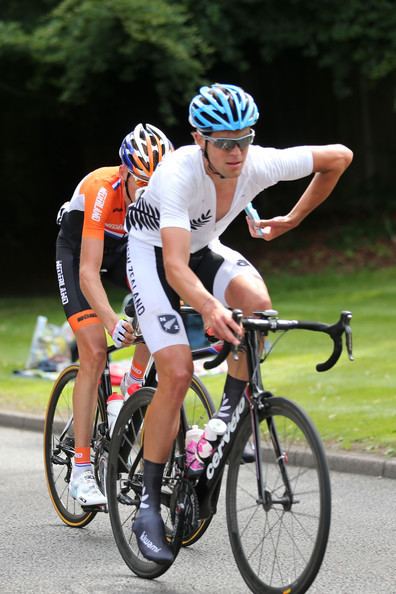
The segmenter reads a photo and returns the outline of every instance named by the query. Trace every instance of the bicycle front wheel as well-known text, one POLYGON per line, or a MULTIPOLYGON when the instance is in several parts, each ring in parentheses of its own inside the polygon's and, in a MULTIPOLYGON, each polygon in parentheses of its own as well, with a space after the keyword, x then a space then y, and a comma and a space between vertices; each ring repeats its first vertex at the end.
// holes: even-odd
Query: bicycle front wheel
POLYGON ((331 507, 331 493, 328 467, 322 443, 312 423, 304 412, 295 404, 283 398, 264 399, 265 405, 259 414, 261 471, 263 479, 263 493, 258 493, 256 464, 241 464, 244 445, 252 438, 252 425, 250 417, 245 419, 232 452, 228 473, 226 496, 227 522, 230 541, 235 559, 242 576, 252 592, 264 594, 305 593, 313 582, 320 568, 326 549, 330 527, 331 507))
MULTIPOLYGON (((71 365, 62 371, 55 383, 48 404, 45 418, 44 431, 44 459, 47 484, 51 500, 58 515, 63 522, 72 527, 84 527, 94 519, 96 512, 92 511, 86 511, 71 496, 69 492, 69 485, 72 468, 72 458, 74 457, 75 449, 72 400, 75 381, 79 367, 78 365, 71 365)), ((103 400, 99 398, 93 429, 93 436, 96 437, 98 424, 105 421, 105 413, 103 400)))

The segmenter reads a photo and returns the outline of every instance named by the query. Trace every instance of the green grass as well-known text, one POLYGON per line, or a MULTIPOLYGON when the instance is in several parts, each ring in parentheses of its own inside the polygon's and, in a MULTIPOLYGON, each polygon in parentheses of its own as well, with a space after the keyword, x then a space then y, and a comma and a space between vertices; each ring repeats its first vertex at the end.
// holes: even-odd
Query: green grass
MULTIPOLYGON (((328 446, 348 450, 357 450, 396 456, 396 383, 394 369, 394 360, 396 349, 396 267, 381 270, 339 274, 328 272, 317 275, 286 276, 273 274, 268 282, 274 306, 283 318, 312 319, 329 323, 337 320, 340 310, 349 309, 353 312, 354 363, 349 362, 345 351, 336 367, 325 373, 316 373, 315 364, 325 360, 330 353, 331 343, 327 336, 303 331, 291 332, 283 336, 263 367, 264 386, 277 394, 287 396, 302 406, 313 419, 328 446)), ((12 374, 13 369, 23 368, 27 356, 37 314, 46 315, 51 323, 63 324, 63 315, 55 295, 54 298, 14 299, 0 299, 0 346, 1 354, 0 379, 0 408, 43 413, 52 384, 47 381, 18 378, 12 374)), ((220 397, 224 376, 205 376, 204 381, 217 402, 220 397)), ((122 301, 122 294, 115 293, 111 299, 116 305, 122 301)), ((271 335, 270 339, 273 343, 278 335, 271 335)))
MULTIPOLYGON (((13 410, 21 412, 29 412, 33 414, 43 414, 53 385, 50 380, 33 379, 17 376, 13 372, 24 368, 29 352, 33 333, 38 315, 43 315, 47 317, 49 322, 60 326, 66 321, 57 294, 52 297, 32 297, 28 298, 16 297, 0 298, 0 410, 13 410)), ((123 294, 115 292, 112 297, 112 302, 120 308, 122 302, 123 294)), ((131 349, 123 351, 131 353, 131 349)))
MULTIPOLYGON (((396 385, 394 360, 396 351, 396 269, 384 269, 373 272, 362 271, 343 275, 327 273, 316 276, 284 277, 272 278, 269 284, 274 306, 284 318, 314 319, 329 323, 336 320, 341 309, 350 309, 354 315, 352 320, 355 362, 350 363, 344 351, 338 364, 328 372, 318 373, 315 369, 316 363, 326 360, 330 353, 331 343, 327 336, 303 331, 290 332, 282 337, 263 367, 264 386, 276 394, 287 396, 302 406, 315 422, 322 437, 328 445, 348 450, 359 450, 396 456, 396 385)), ((214 376, 204 381, 212 393, 221 391, 220 380, 214 376)), ((278 335, 271 334, 269 338, 273 343, 278 335)))

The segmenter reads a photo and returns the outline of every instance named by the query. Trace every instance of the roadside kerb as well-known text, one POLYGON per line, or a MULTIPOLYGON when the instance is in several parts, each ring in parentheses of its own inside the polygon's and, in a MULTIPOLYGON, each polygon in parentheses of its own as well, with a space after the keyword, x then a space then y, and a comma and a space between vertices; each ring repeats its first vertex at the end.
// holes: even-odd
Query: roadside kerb
MULTIPOLYGON (((387 459, 376 456, 361 454, 353 454, 328 451, 327 454, 328 463, 331 471, 342 472, 375 476, 392 479, 396 479, 396 458, 391 458, 387 459)), ((13 413, 5 411, 0 411, 0 426, 19 429, 43 432, 44 426, 44 421, 43 417, 21 413, 13 413)))

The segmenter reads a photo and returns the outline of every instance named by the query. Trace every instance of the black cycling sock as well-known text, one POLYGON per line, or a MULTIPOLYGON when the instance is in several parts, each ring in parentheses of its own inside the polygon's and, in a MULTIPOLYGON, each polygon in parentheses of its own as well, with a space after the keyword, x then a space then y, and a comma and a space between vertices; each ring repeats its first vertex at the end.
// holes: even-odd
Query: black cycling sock
POLYGON ((214 416, 222 420, 227 424, 230 420, 233 413, 237 406, 246 387, 247 382, 233 377, 227 374, 222 400, 219 408, 214 416))
POLYGON ((159 512, 160 508, 160 498, 162 478, 165 466, 165 464, 152 462, 144 459, 143 488, 143 490, 140 509, 152 508, 154 510, 159 512))
POLYGON ((163 521, 160 514, 160 498, 162 477, 165 465, 144 460, 144 474, 143 481, 144 483, 140 506, 138 514, 133 524, 133 531, 136 536, 139 548, 143 556, 148 559, 161 564, 167 564, 173 561, 174 555, 165 537, 165 529, 163 521))

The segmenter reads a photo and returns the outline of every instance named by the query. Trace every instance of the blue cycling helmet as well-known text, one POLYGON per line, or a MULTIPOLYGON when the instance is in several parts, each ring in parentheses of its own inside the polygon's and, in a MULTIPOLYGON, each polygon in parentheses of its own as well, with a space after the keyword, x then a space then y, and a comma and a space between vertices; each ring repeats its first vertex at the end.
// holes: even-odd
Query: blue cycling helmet
POLYGON ((216 83, 210 86, 204 86, 200 88, 199 94, 192 99, 189 109, 189 121, 192 126, 203 132, 209 133, 217 131, 229 131, 240 130, 254 125, 258 121, 259 113, 256 104, 251 96, 238 86, 226 84, 216 83))

